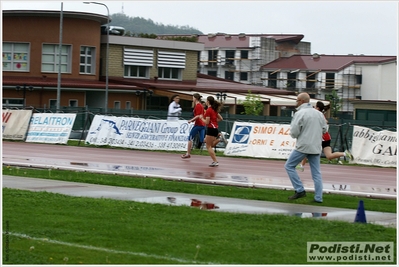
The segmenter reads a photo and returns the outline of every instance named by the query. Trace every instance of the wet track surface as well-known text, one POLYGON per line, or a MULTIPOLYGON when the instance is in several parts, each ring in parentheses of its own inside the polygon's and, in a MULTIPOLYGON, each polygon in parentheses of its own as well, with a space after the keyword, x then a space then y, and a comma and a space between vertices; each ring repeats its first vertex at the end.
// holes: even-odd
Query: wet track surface
MULTIPOLYGON (((111 199, 151 203, 152 204, 156 203, 165 205, 184 206, 217 212, 227 212, 257 214, 280 214, 300 217, 303 218, 313 218, 354 222, 358 215, 359 210, 353 209, 346 209, 322 206, 306 205, 294 203, 284 203, 265 201, 241 199, 211 196, 150 190, 102 185, 33 178, 11 176, 5 175, 3 178, 3 187, 37 192, 42 191, 67 195, 77 197, 106 198, 111 199)), ((364 210, 364 219, 369 223, 390 227, 396 227, 397 218, 396 213, 392 213, 369 211, 364 210)))
MULTIPOLYGON (((293 189, 284 168, 285 160, 272 160, 223 157, 218 157, 219 167, 209 167, 211 160, 206 151, 202 151, 202 155, 194 155, 189 159, 181 159, 179 154, 164 152, 157 152, 87 147, 79 147, 16 142, 6 142, 2 142, 3 148, 3 164, 51 168, 81 170, 106 173, 115 173, 124 175, 146 177, 159 177, 167 179, 175 179, 203 183, 225 184, 241 186, 293 189)), ((325 192, 387 198, 396 198, 397 174, 395 168, 385 168, 362 166, 345 166, 337 164, 322 164, 321 168, 325 192)), ((311 178, 310 169, 306 168, 304 172, 299 173, 307 191, 313 191, 313 182, 311 178)))

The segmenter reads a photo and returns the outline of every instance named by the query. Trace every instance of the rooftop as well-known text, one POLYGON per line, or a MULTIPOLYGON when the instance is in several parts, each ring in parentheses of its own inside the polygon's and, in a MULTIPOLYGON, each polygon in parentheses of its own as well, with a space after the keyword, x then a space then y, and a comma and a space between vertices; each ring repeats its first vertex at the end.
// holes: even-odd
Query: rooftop
POLYGON ((397 56, 375 56, 353 55, 334 55, 315 54, 311 55, 294 55, 290 57, 281 57, 261 67, 263 70, 267 69, 276 70, 274 69, 293 70, 311 70, 334 71, 339 71, 349 66, 357 63, 374 64, 380 64, 397 60, 397 56))

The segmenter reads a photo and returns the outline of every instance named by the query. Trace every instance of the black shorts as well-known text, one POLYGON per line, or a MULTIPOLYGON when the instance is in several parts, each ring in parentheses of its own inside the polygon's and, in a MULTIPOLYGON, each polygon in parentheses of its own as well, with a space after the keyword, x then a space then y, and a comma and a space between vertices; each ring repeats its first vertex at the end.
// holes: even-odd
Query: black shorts
POLYGON ((217 137, 219 133, 218 129, 216 128, 209 128, 208 126, 206 133, 206 135, 213 136, 213 137, 217 137))
POLYGON ((331 145, 330 146, 331 140, 327 140, 329 141, 322 141, 322 148, 324 149, 326 147, 330 147, 331 145))

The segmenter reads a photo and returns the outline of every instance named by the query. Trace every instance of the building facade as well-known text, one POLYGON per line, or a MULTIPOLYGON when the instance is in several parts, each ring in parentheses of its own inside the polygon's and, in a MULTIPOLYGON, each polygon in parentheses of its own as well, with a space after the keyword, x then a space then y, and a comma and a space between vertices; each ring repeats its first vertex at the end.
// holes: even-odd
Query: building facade
POLYGON ((57 107, 84 107, 90 110, 97 109, 102 112, 112 109, 119 110, 166 110, 172 95, 177 93, 181 94, 182 104, 187 111, 191 110, 193 92, 201 92, 205 95, 210 95, 224 102, 231 113, 235 114, 237 106, 249 91, 261 95, 265 108, 264 115, 279 115, 282 105, 295 105, 295 101, 290 98, 271 97, 270 95, 293 95, 293 93, 285 90, 273 89, 236 82, 198 73, 198 56, 205 48, 203 43, 152 39, 121 36, 122 29, 108 31, 109 35, 104 32, 104 24, 109 20, 106 16, 88 13, 64 11, 61 29, 60 11, 20 10, 4 10, 3 15, 3 86, 3 107, 23 108, 28 107, 53 110, 57 107))
MULTIPOLYGON (((310 43, 301 41, 304 36, 299 34, 295 35, 283 34, 247 34, 243 33, 237 34, 215 33, 217 34, 196 35, 198 42, 204 44, 204 49, 200 54, 198 60, 198 69, 200 73, 247 84, 262 86, 262 76, 260 70, 262 66, 280 57, 287 57, 297 54, 310 54, 310 43)), ((158 38, 180 37, 190 35, 159 35, 158 38)))
POLYGON ((334 55, 322 55, 315 54, 311 55, 294 55, 290 57, 280 58, 261 67, 262 75, 263 85, 269 87, 292 91, 296 93, 307 92, 314 98, 329 100, 331 96, 336 95, 339 102, 340 100, 340 111, 349 116, 354 116, 354 103, 360 103, 360 101, 369 101, 369 103, 376 103, 371 101, 388 101, 396 103, 397 95, 397 61, 396 56, 334 55))

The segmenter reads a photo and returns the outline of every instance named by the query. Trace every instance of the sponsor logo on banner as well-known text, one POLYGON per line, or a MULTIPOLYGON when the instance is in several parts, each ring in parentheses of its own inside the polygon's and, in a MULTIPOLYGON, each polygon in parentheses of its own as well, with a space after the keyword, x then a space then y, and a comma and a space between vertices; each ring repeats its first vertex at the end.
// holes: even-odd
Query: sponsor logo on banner
POLYGON ((242 122, 233 124, 232 136, 224 152, 225 155, 267 158, 286 159, 294 148, 297 141, 289 135, 290 125, 284 124, 240 123, 242 122))
POLYGON ((66 144, 68 140, 73 127, 76 116, 76 114, 67 114, 59 113, 55 114, 41 113, 35 113, 31 118, 27 135, 26 142, 49 143, 57 143, 66 144))
POLYGON ((244 144, 248 144, 249 139, 252 128, 251 126, 237 126, 235 129, 232 139, 232 143, 244 144))
POLYGON ((93 120, 90 127, 89 132, 86 138, 86 144, 99 145, 105 145, 129 148, 152 150, 167 150, 184 151, 187 149, 188 137, 193 125, 184 120, 173 121, 161 120, 154 120, 139 118, 131 118, 110 116, 96 115, 93 120))

